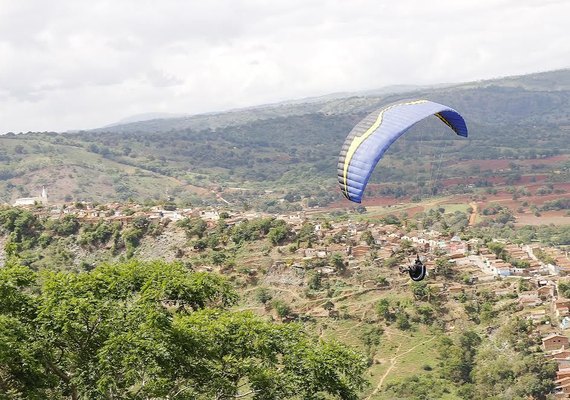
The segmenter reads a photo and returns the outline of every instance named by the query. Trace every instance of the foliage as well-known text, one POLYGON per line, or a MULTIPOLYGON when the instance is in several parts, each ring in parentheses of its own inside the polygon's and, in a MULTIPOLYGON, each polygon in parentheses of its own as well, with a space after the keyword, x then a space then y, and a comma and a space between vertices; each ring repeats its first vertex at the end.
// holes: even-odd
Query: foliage
POLYGON ((375 240, 372 234, 369 230, 367 230, 363 232, 361 236, 361 240, 365 242, 367 245, 371 246, 375 245, 375 240))
POLYGON ((285 301, 281 300, 274 300, 272 303, 272 307, 274 308, 277 313, 278 316, 282 318, 286 317, 290 315, 292 311, 291 308, 285 301))
POLYGON ((80 227, 80 224, 76 216, 72 215, 66 215, 60 219, 52 220, 48 223, 46 225, 47 228, 52 230, 56 235, 63 236, 67 236, 72 235, 77 233, 80 227))
POLYGON ((367 325, 364 329, 360 337, 363 343, 367 353, 369 357, 373 355, 372 349, 380 344, 381 335, 383 334, 382 328, 372 325, 367 325))
POLYGON ((394 382, 388 383, 386 386, 385 393, 391 398, 418 400, 429 400, 446 398, 445 396, 453 392, 453 384, 443 379, 439 378, 432 373, 426 373, 419 375, 413 375, 394 382))
POLYGON ((336 270, 337 271, 342 273, 346 270, 346 266, 342 254, 338 253, 332 253, 329 258, 329 262, 336 270))
POLYGON ((205 222, 201 218, 195 217, 189 218, 187 217, 183 219, 176 222, 176 226, 182 228, 185 232, 188 238, 199 237, 197 238, 202 238, 206 230, 207 226, 205 222))
POLYGON ((488 249, 495 254, 496 257, 501 259, 506 260, 507 256, 507 252, 505 250, 505 245, 499 242, 491 242, 487 244, 488 249))
POLYGON ((532 241, 537 241, 547 245, 570 245, 570 225, 566 225, 556 226, 550 225, 532 226, 528 225, 514 229, 515 228, 507 226, 495 227, 490 226, 471 228, 470 232, 474 237, 478 237, 490 242, 493 238, 499 238, 508 239, 516 243, 529 243, 532 241))
POLYGON ((409 330, 412 326, 410 320, 409 314, 404 310, 400 309, 396 309, 395 318, 396 316, 396 327, 401 330, 409 330))
POLYGON ((375 308, 376 312, 380 318, 381 318, 388 322, 393 321, 394 321, 396 317, 395 314, 394 310, 392 309, 390 301, 386 298, 382 298, 376 303, 375 308))
POLYGON ((265 237, 269 235, 270 241, 274 244, 280 244, 289 234, 289 230, 284 221, 273 218, 258 218, 251 220, 246 220, 232 227, 229 231, 229 235, 232 241, 237 245, 242 245, 243 243, 255 241, 265 237))
POLYGON ((273 297, 268 288, 266 287, 260 287, 256 289, 255 293, 255 297, 258 302, 262 304, 267 304, 273 297))
POLYGON ((453 276, 452 262, 451 262, 449 258, 445 257, 440 258, 436 259, 436 269, 437 275, 440 275, 447 278, 453 276))
POLYGON ((426 281, 410 281, 410 287, 413 295, 416 300, 422 300, 430 302, 436 300, 435 292, 434 288, 428 285, 426 281))
POLYGON ((308 274, 307 286, 312 290, 319 290, 321 289, 322 281, 322 277, 321 273, 314 271, 310 271, 308 274))
POLYGON ((112 224, 105 221, 101 221, 94 225, 86 225, 82 230, 78 238, 78 243, 84 246, 99 246, 107 243, 113 235, 114 232, 118 232, 120 228, 119 223, 112 224))
POLYGON ((558 289, 561 295, 566 298, 570 298, 570 282, 566 281, 560 281, 558 284, 558 289))
POLYGON ((538 399, 546 399, 547 394, 554 390, 554 379, 557 369, 557 365, 554 361, 548 360, 541 354, 522 355, 513 351, 512 349, 498 348, 496 343, 491 342, 483 345, 476 357, 476 364, 472 371, 474 398, 525 399, 529 398, 538 399))
POLYGON ((441 377, 449 380, 457 384, 471 383, 471 373, 474 367, 475 363, 474 359, 479 345, 481 344, 482 340, 474 331, 467 331, 453 338, 442 337, 438 343, 439 351, 441 377))
POLYGON ((275 220, 267 235, 270 242, 274 245, 282 244, 289 236, 291 232, 288 226, 285 221, 281 220, 275 220))
POLYGON ((382 218, 382 223, 386 224, 387 225, 395 225, 399 226, 401 223, 400 219, 395 215, 391 214, 388 215, 382 218))
POLYGON ((227 307, 236 302, 236 294, 222 277, 210 274, 188 272, 182 265, 159 262, 144 263, 132 261, 124 264, 102 265, 86 273, 43 272, 38 274, 25 267, 11 264, 0 270, 0 386, 4 398, 49 399, 79 398, 102 399, 168 398, 175 399, 228 399, 250 395, 255 398, 272 399, 298 398, 314 399, 327 394, 335 398, 356 399, 365 382, 362 375, 366 366, 362 356, 335 342, 315 341, 297 324, 272 324, 250 313, 228 311, 227 307))

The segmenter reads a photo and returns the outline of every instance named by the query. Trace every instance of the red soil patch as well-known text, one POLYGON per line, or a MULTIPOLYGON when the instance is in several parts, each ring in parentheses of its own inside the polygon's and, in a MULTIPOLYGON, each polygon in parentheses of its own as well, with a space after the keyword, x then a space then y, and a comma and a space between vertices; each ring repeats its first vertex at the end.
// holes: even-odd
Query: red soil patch
POLYGON ((406 212, 409 216, 414 216, 414 215, 419 213, 425 211, 425 208, 422 206, 418 206, 414 207, 408 208, 402 212, 406 212))
POLYGON ((570 224, 570 217, 565 216, 566 212, 562 210, 560 211, 549 211, 543 212, 538 217, 533 214, 529 212, 521 214, 516 214, 516 220, 515 225, 519 226, 530 225, 547 225, 551 224, 560 225, 565 225, 570 224))
POLYGON ((457 163, 457 166, 478 166, 483 170, 510 169, 510 164, 513 163, 520 165, 551 165, 564 162, 569 160, 570 156, 566 155, 559 155, 553 157, 537 159, 513 160, 508 159, 488 160, 470 160, 457 163))
MULTIPOLYGON (((362 205, 366 207, 371 206, 390 206, 402 203, 410 203, 409 199, 402 199, 404 198, 396 199, 393 197, 387 197, 379 196, 377 197, 365 197, 363 200, 362 205)), ((341 201, 334 202, 327 206, 327 208, 349 208, 356 207, 357 204, 344 199, 340 200, 341 201)))

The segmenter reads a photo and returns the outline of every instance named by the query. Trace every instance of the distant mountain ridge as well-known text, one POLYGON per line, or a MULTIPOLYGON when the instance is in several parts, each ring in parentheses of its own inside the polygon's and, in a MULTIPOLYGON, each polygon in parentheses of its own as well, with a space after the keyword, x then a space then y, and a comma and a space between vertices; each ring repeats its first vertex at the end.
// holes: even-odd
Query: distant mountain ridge
POLYGON ((394 85, 383 88, 358 92, 346 92, 281 102, 273 104, 254 106, 226 111, 192 115, 180 115, 164 113, 150 113, 129 117, 121 121, 104 127, 90 130, 94 132, 113 132, 122 133, 145 132, 164 132, 188 129, 198 130, 207 129, 216 129, 226 126, 237 125, 257 120, 319 112, 327 113, 368 111, 371 105, 375 106, 383 99, 399 99, 405 97, 429 97, 433 100, 440 98, 447 98, 446 93, 457 91, 498 87, 505 88, 517 88, 532 92, 541 91, 570 91, 570 68, 560 70, 455 84, 415 85, 394 85))
POLYGON ((180 118, 188 116, 187 114, 175 113, 171 113, 152 112, 146 113, 138 114, 131 116, 125 118, 117 122, 107 125, 101 128, 107 128, 119 125, 141 122, 152 120, 161 119, 165 119, 180 118))

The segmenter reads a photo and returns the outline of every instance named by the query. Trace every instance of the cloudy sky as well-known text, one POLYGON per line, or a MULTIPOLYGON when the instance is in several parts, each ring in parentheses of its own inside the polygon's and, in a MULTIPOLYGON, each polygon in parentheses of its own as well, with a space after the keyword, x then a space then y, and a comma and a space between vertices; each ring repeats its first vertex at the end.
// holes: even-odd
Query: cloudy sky
POLYGON ((191 114, 223 110, 345 91, 369 90, 395 84, 425 84, 468 81, 570 67, 570 0, 306 0, 48 0, 0 0, 0 133, 96 128, 139 113, 160 112, 191 114))

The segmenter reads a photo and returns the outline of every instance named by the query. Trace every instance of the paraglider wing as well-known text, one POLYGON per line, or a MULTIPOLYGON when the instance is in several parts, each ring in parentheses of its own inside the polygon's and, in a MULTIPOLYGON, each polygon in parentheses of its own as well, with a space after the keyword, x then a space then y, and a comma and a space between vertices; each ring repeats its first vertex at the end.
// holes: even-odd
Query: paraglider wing
POLYGON ((360 203, 366 185, 376 165, 390 145, 394 142, 412 126, 418 122, 432 115, 436 116, 459 136, 467 137, 468 133, 464 119, 458 112, 447 106, 426 100, 416 100, 398 103, 375 111, 358 123, 349 134, 343 146, 339 157, 338 168, 338 177, 341 190, 347 199, 355 202, 360 203))

